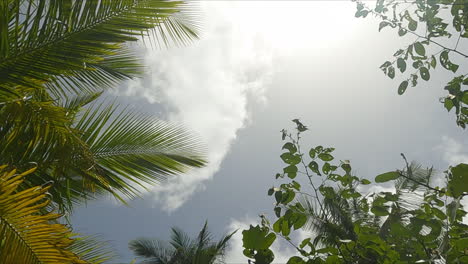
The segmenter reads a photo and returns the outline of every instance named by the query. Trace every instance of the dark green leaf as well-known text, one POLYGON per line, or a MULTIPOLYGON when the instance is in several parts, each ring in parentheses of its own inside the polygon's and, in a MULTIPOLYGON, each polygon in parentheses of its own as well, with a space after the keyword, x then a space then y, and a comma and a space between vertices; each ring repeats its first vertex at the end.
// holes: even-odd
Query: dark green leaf
POLYGON ((318 155, 318 159, 319 158, 323 161, 330 161, 334 159, 335 158, 331 155, 326 153, 322 153, 318 155))
POLYGON ((444 107, 448 110, 446 111, 450 111, 454 106, 452 99, 448 98, 445 98, 444 103, 444 107))
POLYGON ((393 68, 392 66, 388 68, 387 76, 391 78, 392 80, 395 76, 395 71, 394 66, 393 68))
POLYGON ((414 20, 410 20, 408 24, 408 27, 411 31, 415 31, 417 28, 417 22, 414 20))
POLYGON ((398 32, 399 37, 400 36, 402 36, 406 35, 407 31, 406 29, 402 28, 400 28, 398 32))
POLYGON ((361 184, 366 185, 370 184, 371 182, 370 181, 366 179, 362 179, 361 182, 361 184))
POLYGON ((462 163, 450 169, 452 176, 450 179, 448 184, 448 188, 453 197, 457 197, 461 195, 465 192, 468 192, 468 164, 462 163))
POLYGON ((294 256, 290 258, 286 264, 305 264, 306 262, 302 260, 303 259, 297 256, 294 256))
POLYGON ((422 79, 426 81, 428 81, 430 78, 430 74, 427 68, 425 67, 421 67, 420 70, 420 74, 422 79))
POLYGON ((408 86, 408 81, 404 81, 399 85, 398 90, 398 94, 401 95, 405 92, 408 86))
POLYGON ((313 172, 319 174, 319 167, 317 162, 313 161, 311 161, 308 166, 313 172))
POLYGON ((309 152, 309 156, 313 159, 315 158, 316 154, 316 152, 314 148, 311 148, 309 152))
POLYGON ((425 56, 425 49, 423 45, 424 44, 422 44, 419 42, 415 42, 414 44, 414 48, 417 54, 422 55, 420 56, 425 56))
POLYGON ((398 58, 397 61, 397 66, 400 71, 401 72, 403 73, 406 69, 406 61, 402 58, 398 58))
POLYGON ((274 188, 270 188, 268 191, 268 196, 269 196, 273 195, 274 191, 274 188))
POLYGON ((384 206, 377 205, 379 206, 374 206, 371 208, 371 212, 375 214, 377 216, 384 216, 389 215, 389 212, 388 212, 386 207, 384 206))
POLYGON ((435 70, 437 63, 437 61, 434 55, 432 55, 430 64, 432 68, 434 68, 435 70))
POLYGON ((391 25, 389 22, 383 21, 381 23, 380 21, 379 28, 379 32, 384 28, 387 26, 391 25))
POLYGON ((281 203, 281 202, 283 198, 283 193, 281 191, 277 191, 276 193, 275 191, 275 199, 277 203, 281 203))
POLYGON ((268 249, 276 239, 276 235, 273 233, 269 233, 267 229, 262 228, 258 225, 254 227, 251 225, 249 229, 250 230, 245 230, 242 232, 243 236, 242 240, 243 242, 243 247, 247 249, 261 250, 268 249))
POLYGON ((282 149, 286 149, 289 150, 290 153, 293 154, 296 152, 297 152, 297 148, 296 147, 293 143, 289 142, 288 142, 284 144, 282 148, 282 149))
POLYGON ((381 183, 385 182, 399 178, 400 175, 399 174, 397 171, 393 171, 385 173, 379 175, 375 177, 375 182, 377 183, 381 183))
POLYGON ((298 169, 295 165, 291 165, 287 167, 286 167, 283 169, 284 173, 287 173, 289 178, 293 179, 294 178, 296 177, 298 169))
POLYGON ((300 155, 296 155, 289 153, 284 153, 279 157, 286 163, 291 165, 295 165, 301 162, 301 157, 300 155))
POLYGON ((274 208, 275 215, 279 218, 280 216, 281 218, 281 207, 278 207, 278 206, 274 208))

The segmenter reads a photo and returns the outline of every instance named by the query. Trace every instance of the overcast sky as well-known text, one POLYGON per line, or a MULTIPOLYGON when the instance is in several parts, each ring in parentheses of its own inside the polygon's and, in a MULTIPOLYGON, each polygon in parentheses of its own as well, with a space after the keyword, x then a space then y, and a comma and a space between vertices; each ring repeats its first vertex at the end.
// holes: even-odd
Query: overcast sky
MULTIPOLYGON (((203 1, 199 3, 204 25, 202 38, 188 47, 158 51, 150 49, 143 51, 148 73, 144 79, 130 82, 112 93, 125 103, 169 121, 183 123, 201 136, 208 148, 209 166, 171 179, 168 184, 156 186, 142 198, 131 202, 131 207, 122 206, 108 199, 92 202, 76 211, 72 219, 75 230, 87 234, 100 234, 105 240, 109 240, 121 257, 118 261, 129 263, 133 257, 127 246, 129 240, 142 236, 167 239, 171 226, 178 226, 194 236, 206 220, 216 237, 230 231, 257 221, 260 213, 272 216, 273 201, 265 193, 275 183, 274 174, 282 170, 280 129, 293 129, 292 119, 299 118, 311 129, 304 136, 303 145, 307 148, 317 145, 336 147, 335 158, 350 160, 358 176, 374 179, 376 174, 403 167, 400 153, 427 166, 434 165, 436 169, 443 170, 450 164, 468 161, 468 141, 465 132, 455 125, 453 113, 448 114, 439 102, 439 97, 447 95, 442 88, 450 78, 443 70, 431 74, 431 81, 407 90, 404 96, 397 95, 398 78, 390 80, 377 68, 400 47, 415 39, 403 39, 391 30, 378 31, 378 21, 371 18, 363 19, 354 18, 355 5, 348 1, 321 1, 275 2, 260 1, 240 2, 203 1)), ((233 239, 226 263, 244 263, 240 234, 233 239)), ((281 244, 274 249, 279 264, 293 251, 281 244)))

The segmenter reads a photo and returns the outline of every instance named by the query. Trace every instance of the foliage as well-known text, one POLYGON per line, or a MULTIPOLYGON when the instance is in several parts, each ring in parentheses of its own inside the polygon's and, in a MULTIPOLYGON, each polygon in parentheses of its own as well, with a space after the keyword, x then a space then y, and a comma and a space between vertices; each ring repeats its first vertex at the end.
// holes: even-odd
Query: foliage
POLYGON ((129 242, 129 247, 137 256, 146 259, 141 263, 152 264, 212 264, 221 259, 228 244, 228 242, 235 233, 235 231, 230 234, 223 237, 217 242, 212 242, 212 237, 207 227, 207 223, 206 221, 203 227, 196 239, 192 239, 186 234, 178 228, 172 228, 172 234, 171 241, 167 243, 158 240, 143 238, 136 239, 129 242))
POLYGON ((19 191, 18 186, 32 174, 33 169, 17 174, 15 170, 8 171, 4 164, 0 169, 0 263, 7 263, 71 263, 69 264, 88 263, 98 264, 105 260, 109 260, 112 256, 102 248, 100 244, 87 243, 85 247, 79 243, 85 238, 75 238, 69 228, 65 225, 57 223, 61 215, 51 212, 42 213, 50 201, 47 191, 50 189, 50 185, 38 186, 19 191))
POLYGON ((387 61, 380 66, 385 75, 393 80, 398 72, 407 74, 398 87, 398 94, 403 94, 411 83, 413 87, 418 84, 418 80, 429 81, 431 77, 431 72, 439 66, 453 74, 452 80, 448 82, 444 89, 449 93, 442 101, 447 111, 455 110, 457 124, 464 129, 468 123, 468 91, 466 87, 468 83, 468 73, 459 73, 459 65, 453 61, 460 60, 464 63, 468 57, 468 51, 464 42, 468 37, 468 0, 414 0, 410 1, 384 0, 378 0, 373 9, 361 1, 357 1, 357 10, 355 16, 364 18, 371 14, 381 21, 379 25, 379 31, 387 27, 396 28, 400 37, 407 35, 414 37, 412 43, 407 46, 397 50, 394 54, 392 60, 387 61))
POLYGON ((30 168, 32 163, 39 168, 20 188, 26 188, 50 182, 55 183, 49 190, 53 200, 62 210, 71 211, 74 203, 92 198, 101 193, 110 193, 122 201, 127 197, 134 197, 145 184, 154 184, 173 174, 184 172, 189 168, 203 166, 205 162, 197 138, 180 126, 164 123, 150 116, 133 112, 129 109, 97 99, 106 89, 114 87, 122 81, 139 76, 142 70, 138 58, 129 48, 127 43, 143 39, 158 42, 162 45, 185 44, 197 37, 197 26, 192 17, 180 13, 188 8, 183 1, 151 0, 57 1, 39 0, 4 1, 0 6, 0 95, 0 164, 13 164, 19 168, 30 168), (135 183, 141 188, 134 187, 135 183))
POLYGON ((363 194, 359 191, 372 182, 354 175, 349 161, 334 162, 333 149, 321 146, 313 147, 307 153, 301 150, 300 139, 305 127, 296 119, 297 132, 295 136, 283 130, 283 140, 288 139, 282 149, 286 151, 280 156, 285 165, 282 173, 275 174, 277 179, 285 182, 268 190, 268 195, 273 196, 275 200, 274 212, 277 220, 272 223, 263 215, 261 224, 243 232, 244 255, 254 260, 256 264, 264 264, 273 262, 273 252, 268 248, 277 237, 281 237, 297 250, 298 255, 290 258, 287 264, 315 263, 468 263, 468 226, 461 221, 466 214, 460 201, 468 194, 468 164, 461 164, 450 168, 444 172, 448 185, 441 188, 432 186, 435 174, 432 168, 425 169, 414 163, 409 164, 404 156, 405 169, 383 173, 377 176, 375 182, 382 183, 393 181, 396 190, 363 194), (310 236, 295 245, 294 234, 298 230, 310 232, 310 236))

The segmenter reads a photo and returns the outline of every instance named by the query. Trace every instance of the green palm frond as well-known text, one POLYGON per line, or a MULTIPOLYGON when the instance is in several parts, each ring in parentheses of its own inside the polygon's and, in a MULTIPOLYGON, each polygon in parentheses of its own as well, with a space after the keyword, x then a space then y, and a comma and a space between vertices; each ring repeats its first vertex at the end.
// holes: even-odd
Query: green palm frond
POLYGON ((146 259, 140 263, 151 264, 170 264, 173 257, 173 251, 163 242, 153 239, 139 238, 129 242, 129 248, 133 251, 136 256, 142 258, 146 259))
POLYGON ((55 95, 62 95, 72 92, 85 91, 92 92, 113 85, 120 80, 130 78, 141 73, 141 67, 133 52, 125 46, 125 42, 137 40, 149 35, 159 38, 159 42, 168 44, 170 40, 178 44, 185 44, 197 37, 197 25, 189 18, 178 15, 187 5, 181 1, 157 0, 74 0, 20 0, 3 2, 0 18, 2 30, 0 36, 0 86, 3 90, 16 91, 19 86, 40 88, 45 84, 55 95))
POLYGON ((424 191, 427 189, 423 186, 431 184, 431 180, 435 175, 435 171, 431 168, 424 168, 419 164, 412 162, 406 168, 406 169, 401 172, 402 176, 397 179, 395 183, 395 188, 396 186, 397 191, 407 190, 412 192, 418 189, 424 191))
POLYGON ((125 197, 134 197, 142 190, 135 185, 153 184, 164 180, 171 175, 188 171, 191 168, 204 166, 205 162, 202 153, 203 148, 199 145, 196 137, 181 127, 156 120, 150 116, 136 113, 129 113, 111 104, 91 107, 81 111, 82 107, 95 99, 100 93, 71 97, 63 103, 65 107, 56 106, 51 102, 39 102, 32 100, 16 102, 0 106, 0 115, 2 119, 0 130, 0 162, 7 164, 16 164, 21 168, 30 168, 32 162, 41 169, 25 182, 25 188, 53 182, 53 187, 49 190, 52 200, 64 211, 70 211, 74 204, 98 197, 105 193, 111 193, 118 199, 125 203, 125 197))
POLYGON ((94 162, 87 167, 76 167, 76 171, 81 175, 86 175, 85 179, 92 179, 95 185, 110 189, 132 197, 140 192, 133 184, 144 187, 144 184, 153 184, 165 180, 168 176, 187 171, 191 168, 204 166, 205 162, 201 153, 203 149, 199 144, 199 140, 185 129, 178 125, 173 125, 144 114, 127 111, 111 104, 91 107, 83 111, 79 118, 75 129, 82 131, 81 138, 88 146, 94 162))
POLYGON ((157 240, 142 238, 136 239, 129 242, 129 248, 133 251, 136 256, 145 259, 140 263, 153 264, 208 264, 219 263, 217 261, 223 256, 228 242, 236 232, 237 230, 221 238, 221 240, 217 242, 213 242, 207 227, 206 221, 204 226, 196 239, 192 239, 184 232, 178 228, 172 228, 171 241, 168 243, 173 247, 169 248, 166 243, 157 240))
POLYGON ((178 249, 181 248, 185 249, 189 249, 193 247, 194 243, 190 237, 184 232, 179 228, 175 227, 174 227, 172 228, 171 229, 171 239, 170 243, 174 249, 178 249))
POLYGON ((68 227, 54 222, 61 216, 50 212, 44 214, 40 212, 46 207, 49 202, 47 195, 47 191, 51 186, 40 186, 31 188, 18 192, 18 187, 24 179, 33 169, 17 175, 15 170, 10 171, 6 171, 4 166, 0 166, 0 263, 45 264, 52 264, 67 263, 72 264, 87 263, 69 249, 74 241, 71 237, 72 235, 68 227))
POLYGON ((115 259, 116 255, 113 250, 107 242, 103 241, 97 236, 83 236, 75 238, 74 243, 68 248, 83 260, 90 264, 98 264, 107 263, 113 259, 115 259))
POLYGON ((313 243, 327 245, 335 245, 339 239, 355 239, 356 235, 354 231, 354 221, 360 220, 362 219, 354 219, 353 216, 360 216, 357 214, 353 214, 354 207, 348 203, 348 201, 340 196, 340 190, 333 190, 336 192, 333 198, 324 197, 321 203, 322 209, 318 211, 313 199, 310 197, 303 195, 298 199, 298 201, 306 211, 307 221, 305 228, 316 234, 316 239, 313 243))
POLYGON ((68 113, 61 107, 56 106, 52 101, 47 101, 43 102, 32 100, 22 100, 1 105, 0 108, 0 139, 0 161, 4 164, 15 164, 19 167, 28 167, 27 163, 34 162, 42 167, 46 167, 52 163, 59 156, 67 157, 66 153, 82 153, 80 149, 85 148, 71 127, 73 123, 73 115, 68 113))

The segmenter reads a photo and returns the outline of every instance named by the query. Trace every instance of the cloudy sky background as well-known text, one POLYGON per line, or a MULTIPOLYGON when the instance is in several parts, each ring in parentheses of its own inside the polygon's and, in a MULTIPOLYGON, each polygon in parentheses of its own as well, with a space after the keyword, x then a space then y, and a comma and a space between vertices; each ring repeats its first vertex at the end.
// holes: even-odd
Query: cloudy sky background
MULTIPOLYGON (((349 1, 247 2, 203 1, 199 3, 204 26, 201 39, 188 47, 159 51, 141 48, 148 70, 147 76, 143 79, 130 82, 113 92, 122 102, 171 122, 180 122, 200 135, 207 146, 210 164, 205 168, 171 179, 167 184, 156 186, 141 199, 132 201, 129 208, 107 199, 89 203, 74 214, 72 221, 77 231, 89 234, 99 233, 105 240, 109 240, 121 257, 119 261, 128 263, 133 257, 127 246, 129 240, 143 236, 167 239, 171 226, 178 226, 194 236, 207 219, 212 232, 217 236, 256 222, 260 213, 272 216, 273 201, 265 193, 275 183, 274 175, 282 169, 280 158, 282 144, 279 131, 283 128, 293 129, 292 119, 299 118, 311 129, 304 136, 303 146, 307 148, 317 145, 336 147, 335 158, 350 160, 358 176, 372 179, 376 174, 404 166, 399 153, 404 153, 410 159, 443 171, 448 165, 468 161, 468 140, 465 132, 456 127, 453 114, 448 114, 437 100, 447 94, 441 89, 451 77, 442 70, 431 73, 431 81, 408 89, 404 96, 397 96, 398 77, 391 81, 377 68, 398 49, 414 39, 410 37, 403 39, 390 29, 377 32, 378 20, 354 18, 355 5, 349 1)), ((230 263, 246 263, 242 255, 240 231, 233 240, 226 261, 230 263)), ((292 252, 284 243, 274 246, 278 263, 283 263, 292 252)))

